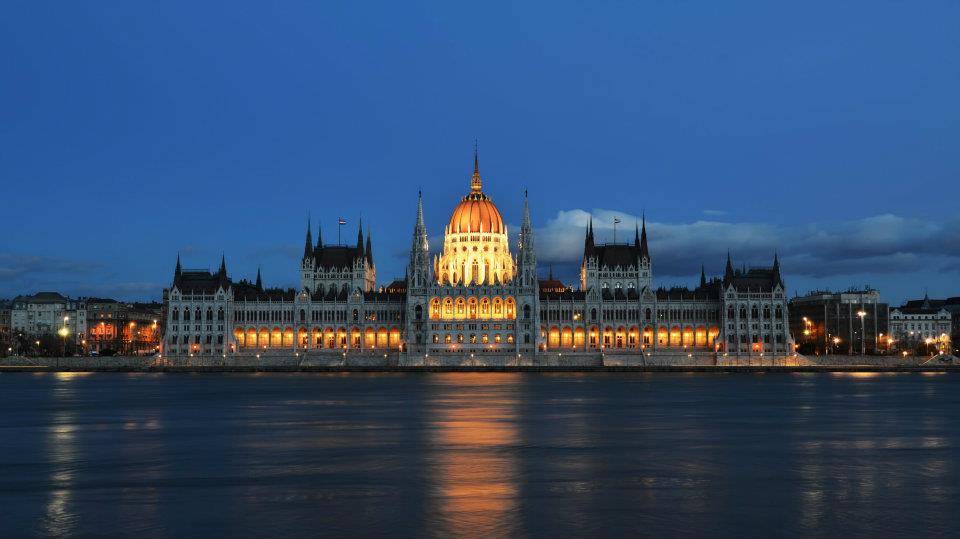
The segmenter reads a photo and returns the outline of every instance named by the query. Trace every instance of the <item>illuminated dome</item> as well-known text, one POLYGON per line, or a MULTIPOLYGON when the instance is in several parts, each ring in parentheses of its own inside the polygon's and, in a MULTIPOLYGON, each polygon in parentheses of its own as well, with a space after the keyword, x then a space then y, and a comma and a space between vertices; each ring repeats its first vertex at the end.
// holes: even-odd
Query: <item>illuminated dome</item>
POLYGON ((508 283, 513 279, 514 267, 510 253, 507 231, 499 211, 493 203, 482 191, 482 185, 477 155, 475 160, 470 193, 463 198, 454 210, 445 232, 443 255, 435 260, 435 270, 439 284, 460 285, 491 285, 508 283))
POLYGON ((502 233, 505 229, 500 213, 492 201, 476 187, 471 193, 463 198, 454 211, 448 226, 448 231, 454 233, 502 233))

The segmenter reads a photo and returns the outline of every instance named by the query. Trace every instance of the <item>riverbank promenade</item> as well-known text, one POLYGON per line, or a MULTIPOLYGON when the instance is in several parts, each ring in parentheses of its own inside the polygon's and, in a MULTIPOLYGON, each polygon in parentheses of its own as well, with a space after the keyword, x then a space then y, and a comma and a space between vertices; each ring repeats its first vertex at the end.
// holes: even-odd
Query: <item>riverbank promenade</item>
POLYGON ((960 372, 960 360, 954 356, 919 357, 915 356, 801 356, 780 359, 756 358, 736 362, 696 361, 691 358, 686 362, 672 364, 656 363, 625 363, 604 358, 538 358, 533 361, 513 363, 485 363, 475 358, 465 358, 461 363, 441 362, 416 365, 404 365, 397 356, 365 355, 348 356, 322 361, 295 355, 291 356, 205 358, 189 357, 168 358, 158 357, 25 357, 13 356, 0 358, 0 372, 300 372, 858 372, 960 372))

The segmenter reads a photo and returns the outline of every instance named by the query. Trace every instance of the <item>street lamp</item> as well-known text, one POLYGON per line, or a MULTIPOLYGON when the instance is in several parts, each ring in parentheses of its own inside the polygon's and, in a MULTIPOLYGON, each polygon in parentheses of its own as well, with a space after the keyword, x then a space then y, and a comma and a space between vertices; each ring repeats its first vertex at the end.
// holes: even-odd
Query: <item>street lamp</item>
POLYGON ((867 314, 865 311, 861 310, 856 313, 859 318, 860 318, 861 322, 861 355, 865 355, 865 344, 864 321, 867 314))

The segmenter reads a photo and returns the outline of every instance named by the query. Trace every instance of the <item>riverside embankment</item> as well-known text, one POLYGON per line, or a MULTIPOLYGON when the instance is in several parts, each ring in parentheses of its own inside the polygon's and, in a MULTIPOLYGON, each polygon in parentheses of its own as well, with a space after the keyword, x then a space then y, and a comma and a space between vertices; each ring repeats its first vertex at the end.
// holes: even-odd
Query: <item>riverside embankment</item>
POLYGON ((144 357, 60 357, 31 358, 14 356, 0 359, 0 372, 169 372, 173 373, 258 372, 721 372, 725 373, 748 372, 960 372, 960 362, 951 356, 941 358, 885 356, 830 356, 806 358, 799 362, 755 359, 737 364, 607 364, 594 362, 587 364, 545 362, 530 364, 468 364, 402 365, 391 358, 348 358, 339 362, 317 362, 295 356, 281 356, 266 358, 170 358, 144 357))

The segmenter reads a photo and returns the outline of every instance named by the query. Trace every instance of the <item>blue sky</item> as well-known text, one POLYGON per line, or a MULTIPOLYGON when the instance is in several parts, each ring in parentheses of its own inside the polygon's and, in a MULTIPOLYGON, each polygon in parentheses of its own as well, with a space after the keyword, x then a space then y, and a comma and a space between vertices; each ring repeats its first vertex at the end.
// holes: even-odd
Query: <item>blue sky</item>
POLYGON ((344 234, 354 239, 359 216, 372 227, 379 281, 402 275, 420 187, 424 192, 428 230, 436 238, 468 184, 474 138, 479 140, 484 185, 512 227, 519 224, 523 188, 529 189, 543 273, 550 264, 565 281, 574 280, 585 219, 594 214, 603 238, 615 214, 629 225, 643 210, 649 219, 656 284, 692 284, 701 264, 718 274, 730 247, 737 263, 763 264, 779 251, 790 290, 873 284, 893 303, 929 290, 932 296, 960 295, 960 228, 956 209, 960 186, 960 31, 960 2, 697 2, 519 3, 281 2, 6 2, 0 4, 0 178, 6 234, 0 235, 0 297, 45 290, 136 299, 157 298, 170 279, 178 251, 187 267, 216 267, 223 251, 233 277, 253 277, 259 264, 268 283, 293 286, 308 213, 332 242, 339 215, 349 219, 344 234))

